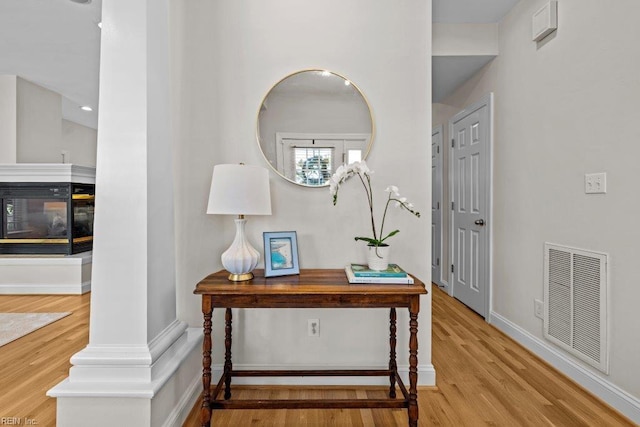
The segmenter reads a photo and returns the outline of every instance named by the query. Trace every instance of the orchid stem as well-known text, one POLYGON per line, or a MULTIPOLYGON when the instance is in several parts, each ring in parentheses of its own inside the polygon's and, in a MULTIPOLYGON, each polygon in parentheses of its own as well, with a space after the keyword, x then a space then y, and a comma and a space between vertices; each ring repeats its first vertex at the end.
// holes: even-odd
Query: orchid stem
POLYGON ((378 240, 376 231, 374 218, 373 211, 373 196, 369 176, 365 175, 367 179, 367 184, 364 180, 361 175, 362 174, 357 174, 359 178, 362 183, 364 188, 367 195, 369 206, 373 236, 374 240, 378 240))

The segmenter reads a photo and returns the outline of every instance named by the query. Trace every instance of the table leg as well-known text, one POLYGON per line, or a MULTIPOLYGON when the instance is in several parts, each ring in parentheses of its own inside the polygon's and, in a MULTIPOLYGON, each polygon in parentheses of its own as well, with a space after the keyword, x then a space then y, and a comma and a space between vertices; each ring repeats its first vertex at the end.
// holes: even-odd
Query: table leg
POLYGON ((418 348, 418 341, 417 337, 418 325, 419 301, 419 296, 412 297, 409 309, 410 319, 409 361, 409 405, 408 409, 409 421, 409 427, 417 427, 418 421, 417 383, 417 366, 418 362, 417 358, 418 348))
POLYGON ((212 339, 211 335, 212 327, 212 317, 213 309, 210 295, 202 295, 202 309, 204 320, 203 329, 204 329, 203 352, 203 372, 202 376, 203 396, 201 410, 201 427, 209 427, 211 420, 211 411, 210 402, 211 398, 210 394, 211 376, 211 361, 212 339))
POLYGON ((231 308, 226 308, 225 317, 225 362, 224 366, 225 384, 225 388, 224 399, 227 400, 231 398, 231 381, 232 361, 231 356, 232 334, 232 313, 231 308))
POLYGON ((390 312, 390 346, 389 369, 391 372, 390 377, 390 381, 389 398, 396 398, 396 389, 395 391, 397 369, 396 356, 396 309, 391 307, 390 312))

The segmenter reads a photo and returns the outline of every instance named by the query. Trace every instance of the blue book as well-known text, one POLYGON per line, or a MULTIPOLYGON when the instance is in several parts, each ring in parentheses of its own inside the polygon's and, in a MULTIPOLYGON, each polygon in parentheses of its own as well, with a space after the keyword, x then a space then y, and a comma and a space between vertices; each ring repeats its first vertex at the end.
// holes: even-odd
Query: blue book
POLYGON ((346 275, 350 284, 401 284, 410 285, 414 284, 414 279, 409 275, 402 277, 358 277, 354 276, 351 265, 347 265, 345 268, 346 275))
POLYGON ((407 277, 407 273, 401 268, 396 264, 390 264, 386 270, 373 270, 369 269, 367 265, 357 264, 351 264, 351 268, 355 277, 398 277, 402 278, 407 277))

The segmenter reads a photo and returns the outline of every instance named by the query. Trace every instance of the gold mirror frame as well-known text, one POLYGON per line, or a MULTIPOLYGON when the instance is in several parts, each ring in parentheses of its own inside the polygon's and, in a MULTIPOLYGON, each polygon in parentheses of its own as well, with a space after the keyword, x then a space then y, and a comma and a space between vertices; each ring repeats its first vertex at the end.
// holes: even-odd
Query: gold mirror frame
POLYGON ((320 69, 306 69, 289 74, 273 85, 264 97, 258 110, 256 122, 256 141, 265 160, 276 173, 286 180, 300 186, 316 188, 329 186, 328 179, 338 166, 348 161, 347 156, 355 155, 355 159, 366 159, 372 147, 375 134, 375 126, 372 110, 363 92, 352 81, 337 73, 320 69), (323 115, 333 117, 324 117, 322 123, 307 119, 323 115), (301 150, 304 156, 297 161, 301 150))

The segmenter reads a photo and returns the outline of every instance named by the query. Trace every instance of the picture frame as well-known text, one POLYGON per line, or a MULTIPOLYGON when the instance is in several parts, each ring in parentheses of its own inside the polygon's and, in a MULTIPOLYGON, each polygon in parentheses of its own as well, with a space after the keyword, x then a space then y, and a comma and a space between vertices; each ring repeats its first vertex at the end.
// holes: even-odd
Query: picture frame
POLYGON ((299 264, 298 255, 297 236, 296 231, 285 231, 281 232, 263 232, 265 267, 265 277, 270 277, 299 274, 299 264))

